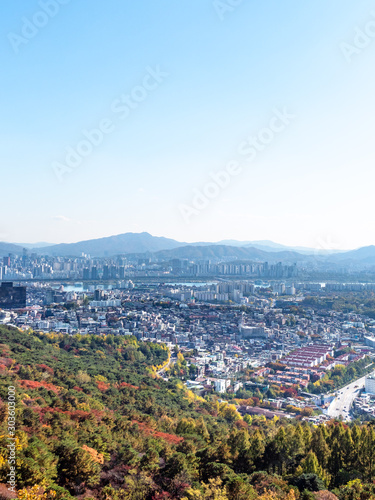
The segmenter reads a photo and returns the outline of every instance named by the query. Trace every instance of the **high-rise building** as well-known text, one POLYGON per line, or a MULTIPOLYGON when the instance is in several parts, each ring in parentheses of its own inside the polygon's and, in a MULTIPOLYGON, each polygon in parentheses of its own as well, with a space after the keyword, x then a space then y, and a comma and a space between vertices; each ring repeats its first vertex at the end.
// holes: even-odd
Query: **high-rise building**
POLYGON ((104 265, 103 270, 103 279, 109 279, 110 275, 109 277, 109 267, 108 265, 104 265))
POLYGON ((91 279, 94 280, 98 279, 98 273, 96 265, 95 267, 94 265, 91 269, 91 279))
POLYGON ((14 287, 12 282, 2 282, 0 288, 0 309, 11 309, 24 308, 26 305, 26 287, 20 286, 14 287))
POLYGON ((365 388, 366 392, 371 394, 375 394, 375 373, 371 374, 365 378, 365 388))

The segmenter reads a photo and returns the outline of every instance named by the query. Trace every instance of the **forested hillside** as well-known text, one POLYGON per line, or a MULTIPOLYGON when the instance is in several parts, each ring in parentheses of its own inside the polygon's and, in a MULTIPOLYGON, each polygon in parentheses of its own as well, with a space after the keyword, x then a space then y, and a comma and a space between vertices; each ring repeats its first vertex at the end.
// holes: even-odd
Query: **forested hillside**
POLYGON ((18 498, 68 499, 74 497, 108 500, 144 500, 185 499, 189 500, 322 499, 336 498, 329 490, 343 500, 375 498, 375 431, 372 425, 349 427, 338 422, 316 428, 300 421, 266 420, 262 417, 242 419, 233 405, 221 402, 214 395, 201 398, 189 391, 177 380, 164 381, 154 372, 168 360, 168 350, 160 344, 138 342, 134 337, 67 336, 54 334, 22 333, 12 328, 0 327, 1 424, 0 435, 0 498, 16 498, 6 488, 9 455, 7 399, 9 386, 14 386, 16 395, 16 482, 19 489, 18 498))

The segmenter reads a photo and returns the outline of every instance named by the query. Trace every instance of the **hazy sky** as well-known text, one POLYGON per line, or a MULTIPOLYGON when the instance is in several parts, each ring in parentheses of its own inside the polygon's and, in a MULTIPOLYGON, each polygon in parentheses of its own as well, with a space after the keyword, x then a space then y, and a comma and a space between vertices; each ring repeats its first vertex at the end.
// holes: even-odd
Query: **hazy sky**
POLYGON ((327 248, 351 248, 375 243, 373 223, 375 178, 375 1, 345 0, 164 0, 21 0, 2 2, 0 19, 1 93, 1 196, 0 241, 27 242, 69 242, 132 231, 144 231, 185 241, 232 239, 251 240, 270 239, 280 243, 327 248))

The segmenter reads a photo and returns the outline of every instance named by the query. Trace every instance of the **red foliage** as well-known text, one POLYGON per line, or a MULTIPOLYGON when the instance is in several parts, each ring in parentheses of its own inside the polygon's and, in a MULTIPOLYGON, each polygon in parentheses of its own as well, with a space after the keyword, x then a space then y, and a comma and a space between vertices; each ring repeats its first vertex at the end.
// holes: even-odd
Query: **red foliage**
POLYGON ((45 372, 46 372, 52 375, 54 374, 54 370, 48 366, 44 364, 38 364, 40 365, 36 365, 45 372))
POLYGON ((6 367, 10 367, 15 361, 14 359, 6 357, 0 357, 0 363, 6 366, 6 367))
POLYGON ((120 387, 127 387, 132 388, 138 390, 139 388, 139 387, 125 382, 121 382, 120 385, 120 387))
POLYGON ((5 500, 12 499, 17 497, 17 493, 13 493, 6 484, 0 484, 0 498, 1 498, 5 500))
POLYGON ((41 387, 46 388, 44 389, 50 390, 56 393, 56 394, 59 393, 62 388, 58 386, 51 384, 52 383, 34 381, 28 380, 20 380, 20 385, 23 387, 30 389, 37 389, 41 387))
MULTIPOLYGON (((101 421, 103 416, 107 413, 108 414, 108 410, 106 411, 99 410, 95 410, 91 409, 90 412, 90 414, 94 415, 98 421, 101 421)), ((109 412, 110 413, 113 415, 113 411, 111 409, 109 412)))
POLYGON ((97 421, 101 421, 102 418, 105 413, 104 411, 96 410, 92 410, 89 412, 81 410, 74 410, 70 411, 66 410, 63 410, 59 408, 46 407, 40 408, 42 407, 34 407, 33 411, 39 414, 41 424, 44 422, 44 418, 43 418, 46 413, 58 413, 67 415, 70 419, 75 421, 82 422, 88 418, 91 414, 96 417, 97 421))
POLYGON ((247 429, 249 427, 247 423, 246 422, 242 420, 238 420, 235 424, 238 429, 247 429))
POLYGON ((102 392, 104 392, 110 388, 110 384, 106 384, 106 383, 101 381, 97 381, 97 385, 98 389, 102 392))
POLYGON ((133 420, 132 422, 133 424, 137 424, 142 431, 146 434, 148 435, 152 435, 153 437, 160 438, 167 442, 171 444, 177 444, 184 440, 182 437, 171 434, 158 431, 149 427, 146 423, 133 420))
POLYGON ((34 430, 31 428, 33 427, 23 426, 21 428, 24 432, 28 434, 29 436, 34 434, 34 430))
POLYGON ((173 498, 170 493, 166 492, 167 491, 164 491, 155 493, 152 497, 152 500, 166 500, 171 499, 173 498))
POLYGON ((74 386, 73 389, 77 391, 83 391, 83 389, 77 386, 74 386))
POLYGON ((289 387, 284 390, 284 397, 291 397, 293 398, 297 396, 298 394, 297 389, 293 387, 289 387))

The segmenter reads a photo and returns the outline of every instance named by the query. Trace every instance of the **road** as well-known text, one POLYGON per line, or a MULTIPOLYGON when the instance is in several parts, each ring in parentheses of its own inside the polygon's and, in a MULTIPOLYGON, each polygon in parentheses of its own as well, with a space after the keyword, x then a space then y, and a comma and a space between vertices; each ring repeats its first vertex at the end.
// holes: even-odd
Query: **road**
POLYGON ((165 366, 158 371, 156 372, 159 376, 163 376, 162 375, 165 371, 171 364, 172 362, 176 362, 177 357, 176 359, 176 357, 171 358, 173 357, 171 356, 166 366, 165 366))
POLYGON ((359 396, 359 391, 364 387, 365 383, 365 376, 360 378, 337 391, 337 396, 331 403, 327 411, 328 415, 335 418, 342 416, 344 421, 350 421, 351 419, 349 414, 352 403, 355 398, 359 396))

